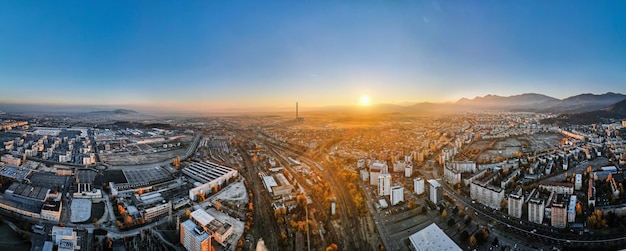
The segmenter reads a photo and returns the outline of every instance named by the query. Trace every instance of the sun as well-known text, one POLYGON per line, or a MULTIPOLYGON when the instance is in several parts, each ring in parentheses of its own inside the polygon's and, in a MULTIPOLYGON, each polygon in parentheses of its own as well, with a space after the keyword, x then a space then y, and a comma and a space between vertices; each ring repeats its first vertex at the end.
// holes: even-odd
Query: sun
POLYGON ((370 100, 369 96, 365 95, 363 95, 360 99, 360 104, 364 106, 366 106, 370 104, 370 100))

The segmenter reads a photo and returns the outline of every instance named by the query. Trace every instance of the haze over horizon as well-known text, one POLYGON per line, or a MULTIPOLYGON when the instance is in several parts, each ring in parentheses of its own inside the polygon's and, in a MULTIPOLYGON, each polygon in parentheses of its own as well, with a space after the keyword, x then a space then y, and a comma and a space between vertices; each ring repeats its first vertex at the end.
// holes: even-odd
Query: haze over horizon
POLYGON ((196 111, 220 111, 292 107, 296 100, 308 107, 358 105, 366 95, 368 104, 389 104, 429 102, 441 103, 490 94, 506 96, 528 93, 540 93, 560 99, 583 93, 626 92, 626 2, 605 3, 560 1, 520 3, 508 2, 479 3, 470 1, 454 2, 435 1, 405 2, 368 1, 362 2, 206 2, 202 1, 176 2, 43 2, 33 6, 26 1, 0 2, 0 31, 4 35, 0 42, 0 103, 26 103, 68 105, 88 105, 196 111))

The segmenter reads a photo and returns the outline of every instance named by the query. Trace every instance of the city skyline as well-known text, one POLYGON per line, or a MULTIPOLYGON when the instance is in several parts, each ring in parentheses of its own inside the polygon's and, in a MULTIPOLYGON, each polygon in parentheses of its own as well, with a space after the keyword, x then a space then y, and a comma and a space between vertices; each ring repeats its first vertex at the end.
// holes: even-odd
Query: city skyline
POLYGON ((0 47, 0 83, 3 87, 0 103, 26 103, 68 105, 91 105, 162 108, 196 111, 243 110, 263 108, 290 108, 297 101, 310 107, 359 105, 367 95, 368 104, 392 104, 430 102, 448 102, 490 94, 505 96, 527 93, 539 93, 558 98, 564 98, 582 93, 626 92, 624 85, 626 60, 626 17, 619 15, 626 10, 625 3, 606 4, 558 2, 521 4, 426 1, 417 3, 359 2, 295 3, 274 1, 261 3, 242 2, 128 3, 42 3, 35 7, 22 2, 1 3, 0 29, 4 34, 0 47))

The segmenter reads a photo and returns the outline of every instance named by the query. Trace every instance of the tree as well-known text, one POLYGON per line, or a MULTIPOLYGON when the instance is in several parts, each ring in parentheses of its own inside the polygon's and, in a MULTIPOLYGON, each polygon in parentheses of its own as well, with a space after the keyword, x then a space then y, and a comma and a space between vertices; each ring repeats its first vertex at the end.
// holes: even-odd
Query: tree
POLYGON ((118 205, 118 211, 120 215, 125 216, 126 214, 126 212, 123 206, 121 205, 122 204, 118 205))
POLYGON ((448 221, 447 223, 449 227, 450 226, 451 226, 455 224, 455 220, 451 217, 448 221))
POLYGON ((139 188, 137 193, 140 195, 144 194, 143 193, 143 188, 139 188))
POLYGON ((327 247, 326 248, 325 250, 328 251, 338 251, 339 249, 337 245, 338 244, 333 243, 331 244, 327 247))
POLYGON ((503 199, 501 202, 501 208, 503 208, 503 209, 507 207, 508 205, 508 203, 506 199, 503 199))
POLYGON ((249 207, 249 211, 254 211, 254 207, 252 202, 249 202, 248 209, 249 207))
POLYGON ((469 242, 470 246, 476 246, 478 243, 477 238, 473 235, 469 238, 469 242))
POLYGON ((576 207, 576 215, 580 216, 581 214, 582 216, 582 204, 579 202, 577 202, 576 207))
POLYGON ((221 206, 222 208, 221 202, 220 200, 216 200, 215 204, 214 206, 217 211, 221 211, 221 206))
POLYGON ((604 228, 606 225, 606 218, 605 220, 602 216, 602 212, 600 210, 596 210, 588 217, 587 221, 587 225, 594 228, 599 229, 604 228))
POLYGON ((130 216, 126 216, 124 219, 124 223, 127 224, 131 224, 132 222, 132 217, 130 216))
POLYGON ((306 230, 306 221, 298 221, 297 223, 298 227, 298 231, 305 232, 306 230))
POLYGON ((445 210, 443 210, 442 214, 441 212, 441 217, 444 218, 448 217, 447 216, 447 211, 445 210))
POLYGON ((177 168, 179 167, 181 159, 180 160, 180 156, 177 156, 173 161, 172 163, 174 167, 175 166, 177 168))
POLYGON ((205 195, 204 193, 200 193, 198 194, 197 195, 197 201, 200 203, 205 201, 205 195))

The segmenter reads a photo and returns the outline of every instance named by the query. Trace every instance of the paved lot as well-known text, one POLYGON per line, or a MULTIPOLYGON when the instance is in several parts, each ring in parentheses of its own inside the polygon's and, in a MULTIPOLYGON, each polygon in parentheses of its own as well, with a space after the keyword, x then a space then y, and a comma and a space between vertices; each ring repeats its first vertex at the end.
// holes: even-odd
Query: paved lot
POLYGON ((77 223, 84 222, 89 220, 91 215, 91 201, 87 199, 74 199, 71 203, 71 222, 73 223, 77 223))

